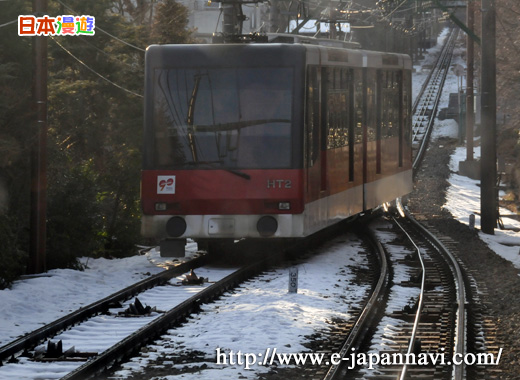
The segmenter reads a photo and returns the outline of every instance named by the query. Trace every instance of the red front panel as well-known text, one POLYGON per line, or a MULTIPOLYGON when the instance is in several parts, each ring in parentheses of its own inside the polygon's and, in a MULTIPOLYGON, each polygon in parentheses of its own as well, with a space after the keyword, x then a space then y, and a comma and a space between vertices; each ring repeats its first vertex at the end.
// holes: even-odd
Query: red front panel
POLYGON ((148 215, 217 215, 236 214, 240 215, 249 214, 299 214, 303 212, 302 170, 245 170, 240 172, 250 176, 250 180, 224 170, 150 170, 142 172, 142 186, 141 195, 143 214, 148 215), (279 210, 279 202, 290 202, 290 210, 279 210), (166 203, 167 211, 156 211, 156 206, 158 202, 166 203))

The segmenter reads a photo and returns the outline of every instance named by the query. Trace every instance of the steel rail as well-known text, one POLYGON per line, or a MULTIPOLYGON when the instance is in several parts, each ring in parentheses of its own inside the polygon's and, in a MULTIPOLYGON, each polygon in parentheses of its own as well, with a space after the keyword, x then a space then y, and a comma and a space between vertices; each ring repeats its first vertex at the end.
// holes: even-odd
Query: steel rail
MULTIPOLYGON (((459 265, 456 259, 446 246, 434 235, 425 227, 414 218, 408 211, 403 208, 406 217, 417 229, 421 233, 426 236, 429 241, 442 256, 450 267, 454 276, 454 281, 457 292, 456 300, 457 310, 456 326, 454 342, 454 354, 462 359, 466 352, 466 293, 464 279, 459 265)), ((459 365, 452 364, 452 378, 455 380, 463 380, 465 377, 465 365, 463 362, 459 365)))
POLYGON ((449 42, 453 33, 453 29, 450 29, 449 36, 448 34, 447 40, 448 42, 444 45, 439 54, 436 58, 432 68, 429 73, 422 85, 418 95, 414 102, 412 109, 412 115, 416 115, 417 108, 420 103, 423 99, 422 99, 425 92, 429 85, 430 85, 433 74, 437 72, 436 68, 439 67, 441 60, 444 56, 445 49, 449 42))
POLYGON ((419 133, 425 129, 423 133, 424 135, 421 141, 419 149, 413 164, 413 169, 417 168, 422 158, 428 142, 432 129, 445 80, 451 60, 454 44, 459 31, 450 33, 448 41, 443 48, 440 58, 437 62, 433 70, 434 74, 433 79, 428 82, 427 88, 432 86, 436 86, 436 91, 432 90, 425 99, 420 98, 423 103, 418 114, 414 113, 415 122, 413 124, 412 141, 414 141, 419 133), (423 126, 423 121, 417 121, 420 119, 427 117, 427 123, 425 128, 423 126), (425 112, 430 111, 429 106, 433 99, 433 105, 428 116, 425 112))
MULTIPOLYGON (((442 91, 448 71, 451 60, 456 39, 458 35, 458 29, 450 35, 448 43, 443 47, 442 56, 439 63, 436 67, 436 74, 434 80, 435 82, 439 81, 438 84, 434 84, 439 87, 433 101, 433 106, 427 122, 426 130, 422 139, 418 150, 413 162, 412 167, 415 173, 421 162, 427 147, 428 143, 433 127, 442 91)), ((413 133, 412 142, 418 134, 419 127, 417 127, 413 133)), ((425 117, 424 113, 417 115, 414 114, 413 118, 425 117)), ((425 111, 427 107, 423 106, 420 111, 421 112, 425 111)), ((413 123, 415 128, 417 123, 413 123)), ((422 128, 422 122, 420 122, 421 126, 422 128)))
MULTIPOLYGON (((437 86, 439 80, 447 70, 445 70, 445 63, 446 57, 450 55, 448 51, 452 50, 455 39, 453 38, 455 34, 453 29, 450 29, 450 32, 448 36, 447 41, 443 46, 440 53, 437 57, 433 66, 427 78, 424 82, 413 106, 412 114, 416 119, 419 117, 425 117, 428 106, 431 101, 432 96, 436 92, 431 89, 425 97, 425 93, 428 88, 433 86, 437 86), (417 114, 417 109, 421 103, 419 114, 417 114)), ((436 94, 437 93, 442 92, 442 86, 438 86, 436 94)), ((415 122, 414 127, 422 123, 415 122)), ((414 138, 417 134, 417 131, 414 135, 414 138)))
MULTIPOLYGON (((437 67, 442 56, 443 56, 442 51, 442 49, 440 53, 436 58, 433 67, 430 71, 427 77, 423 83, 420 90, 418 95, 415 100, 412 109, 412 115, 415 115, 418 106, 420 102, 421 101, 425 91, 429 84, 431 80, 431 78, 435 70, 433 68, 437 67)), ((450 30, 450 35, 451 37, 452 30, 450 30)))
MULTIPOLYGON (((422 255, 422 251, 405 229, 393 216, 392 218, 394 222, 402 231, 413 245, 415 247, 422 269, 421 289, 420 292, 418 305, 411 336, 408 348, 407 354, 411 354, 413 352, 415 344, 415 340, 422 310, 424 301, 424 297, 426 278, 426 270, 423 259, 422 255)), ((404 380, 406 376, 408 365, 409 364, 405 363, 399 379, 404 380)))
MULTIPOLYGON (((361 342, 366 325, 371 317, 373 317, 380 304, 388 286, 389 278, 389 268, 385 251, 382 245, 373 232, 369 229, 367 233, 369 235, 371 244, 375 247, 378 253, 378 258, 380 265, 380 276, 372 294, 352 328, 347 338, 338 353, 341 359, 347 356, 351 349, 360 344, 361 342)), ((338 378, 341 372, 343 362, 342 360, 337 364, 332 363, 328 371, 323 379, 328 380, 338 378)))
POLYGON ((17 339, 5 345, 0 348, 0 362, 4 361, 12 357, 21 352, 31 350, 40 343, 73 325, 83 321, 99 313, 107 311, 112 304, 124 301, 149 288, 165 283, 173 277, 190 271, 207 263, 209 260, 207 256, 201 256, 181 264, 136 283, 91 304, 81 308, 63 317, 17 339))
POLYGON ((127 337, 118 343, 63 377, 60 380, 85 380, 90 378, 137 352, 143 347, 159 337, 166 331, 182 321, 190 314, 199 309, 200 305, 214 300, 225 292, 252 277, 257 275, 269 267, 273 260, 274 255, 270 255, 262 260, 249 265, 238 270, 186 300, 169 311, 127 337))

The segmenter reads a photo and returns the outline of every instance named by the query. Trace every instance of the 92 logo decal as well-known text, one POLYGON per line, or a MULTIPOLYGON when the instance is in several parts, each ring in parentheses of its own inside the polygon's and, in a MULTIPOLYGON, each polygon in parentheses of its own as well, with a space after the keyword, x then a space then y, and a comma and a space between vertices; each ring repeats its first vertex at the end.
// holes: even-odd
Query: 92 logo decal
POLYGON ((157 179, 157 194, 175 194, 175 190, 176 178, 175 176, 158 176, 157 179))

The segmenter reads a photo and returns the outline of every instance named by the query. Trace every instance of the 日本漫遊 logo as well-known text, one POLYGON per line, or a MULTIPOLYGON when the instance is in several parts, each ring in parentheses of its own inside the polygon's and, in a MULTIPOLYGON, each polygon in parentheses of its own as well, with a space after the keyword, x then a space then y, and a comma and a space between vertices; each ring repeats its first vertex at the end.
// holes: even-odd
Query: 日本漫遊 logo
POLYGON ((67 35, 74 36, 82 35, 87 36, 93 36, 95 33, 95 17, 87 15, 78 16, 66 15, 51 17, 47 15, 40 17, 36 17, 32 15, 20 15, 18 18, 18 36, 63 36, 67 35))

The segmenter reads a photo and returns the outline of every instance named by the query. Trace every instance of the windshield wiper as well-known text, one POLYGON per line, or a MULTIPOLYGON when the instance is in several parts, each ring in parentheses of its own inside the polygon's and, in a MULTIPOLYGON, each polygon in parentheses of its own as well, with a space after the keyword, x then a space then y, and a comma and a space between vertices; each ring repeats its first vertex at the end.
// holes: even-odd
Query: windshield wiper
POLYGON ((193 127, 196 132, 215 132, 228 131, 239 130, 248 127, 262 124, 277 123, 289 123, 292 121, 288 119, 261 119, 257 120, 253 120, 224 123, 204 125, 194 125, 193 127))
POLYGON ((250 178, 252 177, 248 174, 237 170, 229 169, 223 169, 233 174, 248 180, 252 179, 250 178))

